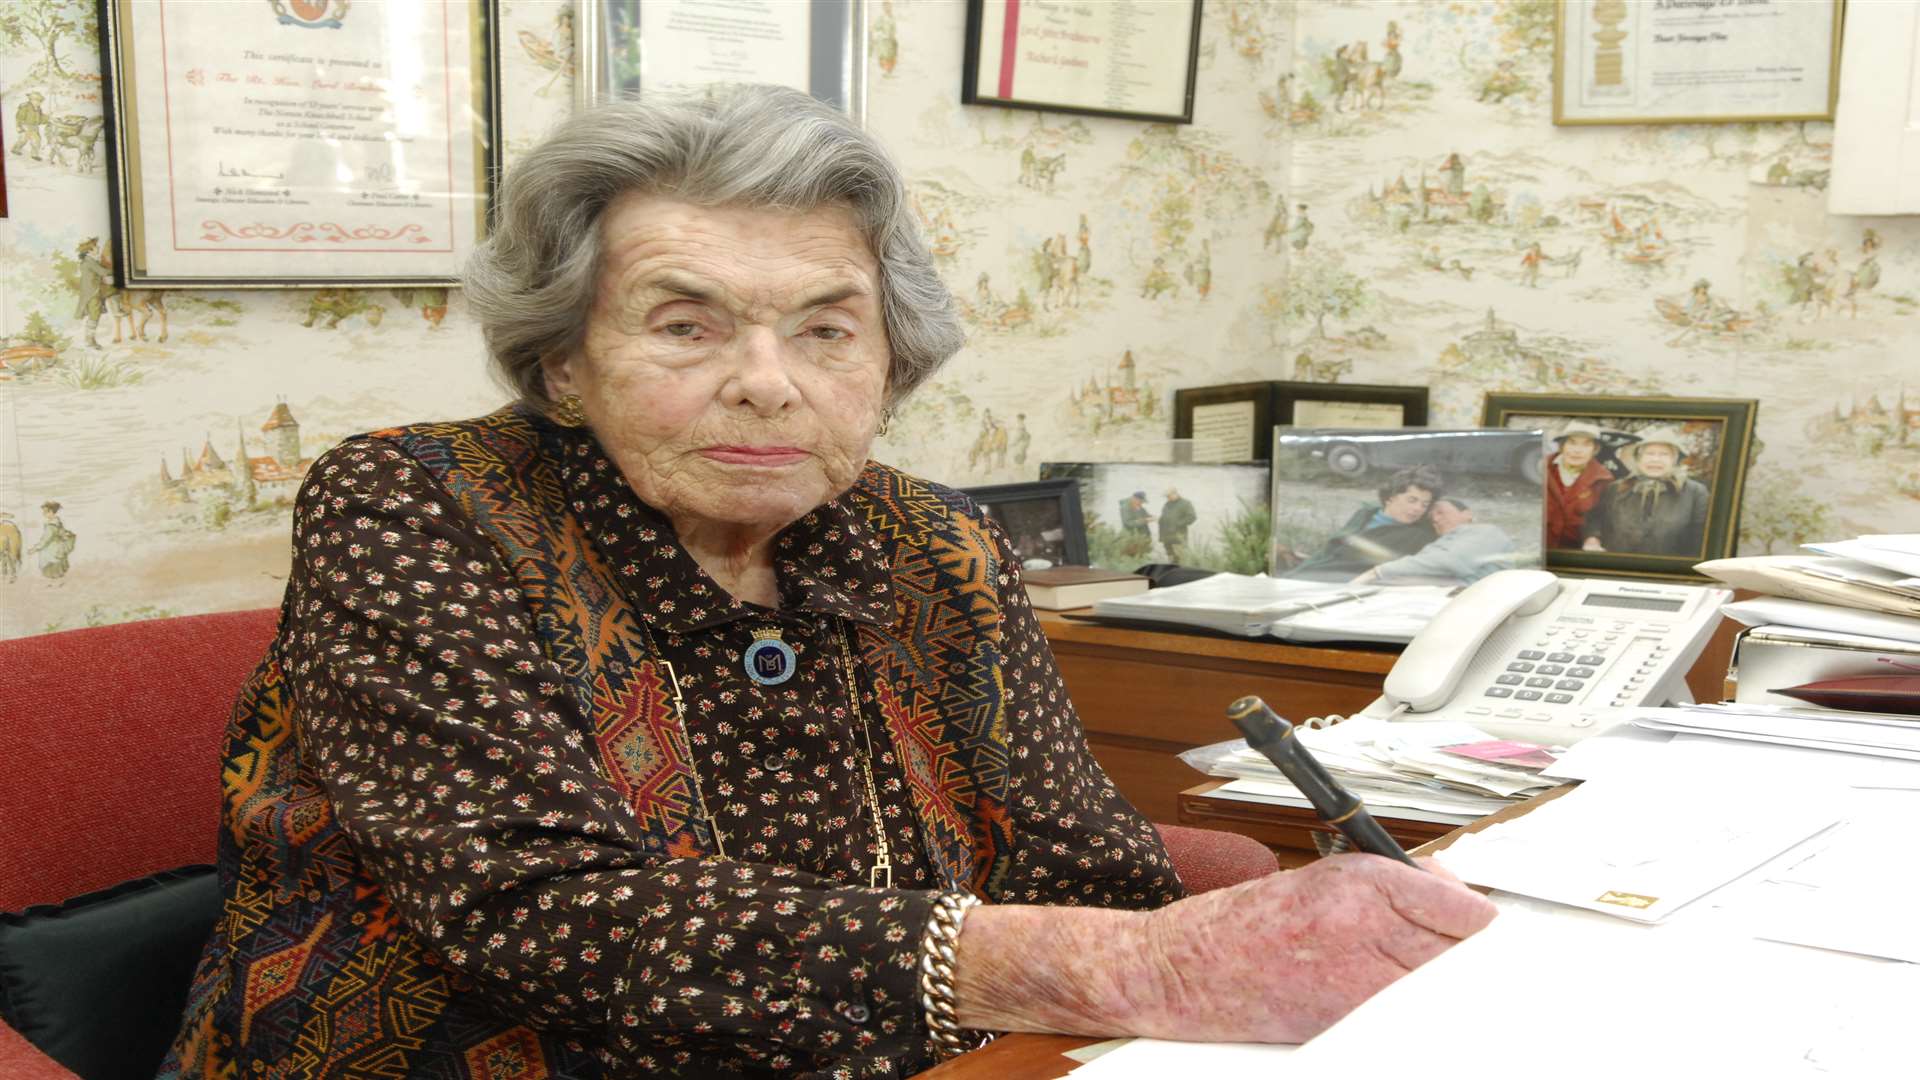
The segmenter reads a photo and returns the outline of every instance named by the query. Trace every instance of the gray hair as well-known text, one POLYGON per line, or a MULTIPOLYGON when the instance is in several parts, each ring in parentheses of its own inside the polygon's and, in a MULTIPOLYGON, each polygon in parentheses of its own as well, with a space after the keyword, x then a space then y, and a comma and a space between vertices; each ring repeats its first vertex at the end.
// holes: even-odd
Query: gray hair
POLYGON ((601 220, 616 198, 631 193, 659 194, 707 206, 743 206, 803 213, 832 205, 851 210, 878 265, 881 310, 890 347, 889 402, 896 405, 958 351, 964 340, 952 295, 938 275, 916 225, 905 182, 878 142, 838 111, 794 89, 750 85, 708 98, 672 96, 609 103, 575 113, 519 161, 498 190, 493 231, 467 264, 464 282, 468 302, 480 322, 496 374, 521 400, 540 408, 550 404, 541 370, 542 358, 573 351, 583 338, 603 259, 601 220))

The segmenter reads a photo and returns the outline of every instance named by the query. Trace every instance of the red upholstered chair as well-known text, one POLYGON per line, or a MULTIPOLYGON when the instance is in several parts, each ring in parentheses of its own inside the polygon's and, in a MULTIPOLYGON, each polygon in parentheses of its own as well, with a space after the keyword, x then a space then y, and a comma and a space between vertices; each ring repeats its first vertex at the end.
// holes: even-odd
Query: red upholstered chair
MULTIPOLYGON (((6 747, 0 785, 0 913, 57 902, 148 875, 214 860, 220 809, 219 763, 224 729, 238 690, 266 652, 278 618, 276 608, 164 619, 0 641, 0 734, 6 747)), ((1233 833, 1160 825, 1175 867, 1190 892, 1221 887, 1277 870, 1276 858, 1260 843, 1233 833)), ((7 1080, 75 1080, 75 1076, 5 1024, 0 1024, 0 1078, 7 1080)))

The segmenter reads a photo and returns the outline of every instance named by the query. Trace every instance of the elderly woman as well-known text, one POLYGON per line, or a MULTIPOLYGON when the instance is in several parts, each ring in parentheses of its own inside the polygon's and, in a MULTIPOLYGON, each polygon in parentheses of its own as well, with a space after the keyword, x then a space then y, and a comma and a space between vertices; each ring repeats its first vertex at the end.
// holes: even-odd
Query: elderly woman
POLYGON ((912 224, 903 181, 872 140, 837 114, 794 92, 755 89, 709 102, 607 106, 575 117, 526 158, 501 190, 497 231, 471 267, 467 295, 518 403, 480 420, 402 427, 348 440, 312 466, 295 512, 295 559, 277 641, 238 704, 230 735, 221 865, 226 904, 163 1076, 601 1077, 760 1074, 903 1076, 992 1030, 1139 1033, 1210 1039, 1298 1040, 1490 918, 1487 902, 1445 877, 1358 855, 1186 901, 1157 837, 1093 762, 1024 593, 1008 539, 963 496, 866 459, 886 414, 960 346, 953 307, 912 224))

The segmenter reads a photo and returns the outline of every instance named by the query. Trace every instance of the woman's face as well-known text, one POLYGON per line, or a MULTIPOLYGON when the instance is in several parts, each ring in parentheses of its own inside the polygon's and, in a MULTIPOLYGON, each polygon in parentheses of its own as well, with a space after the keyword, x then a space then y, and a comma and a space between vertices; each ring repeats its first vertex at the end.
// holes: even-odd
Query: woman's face
POLYGON ((801 214, 735 207, 705 207, 657 196, 632 195, 616 200, 603 220, 604 262, 581 349, 544 365, 550 395, 577 394, 593 431, 636 494, 679 524, 783 527, 850 488, 864 465, 884 404, 890 353, 880 309, 878 267, 850 212, 835 206, 801 214))
POLYGON ((1420 520, 1427 512, 1433 500, 1433 493, 1425 488, 1411 486, 1392 495, 1381 505, 1386 516, 1401 524, 1411 524, 1420 520))

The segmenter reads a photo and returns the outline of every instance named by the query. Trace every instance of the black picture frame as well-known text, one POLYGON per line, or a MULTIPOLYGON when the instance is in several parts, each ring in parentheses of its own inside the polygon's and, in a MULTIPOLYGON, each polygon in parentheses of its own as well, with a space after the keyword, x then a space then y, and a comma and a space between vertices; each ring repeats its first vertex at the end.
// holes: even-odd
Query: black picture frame
MULTIPOLYGON (((1176 124, 1193 124, 1202 19, 1204 0, 1191 0, 1192 10, 1184 48, 1170 48, 1164 51, 1181 57, 1184 63, 1182 104, 1178 112, 1145 111, 1115 108, 1098 104, 1096 99, 1044 100, 1022 95, 984 90, 979 75, 983 55, 993 55, 983 44, 984 33, 1007 34, 1007 25, 988 27, 988 0, 968 0, 961 103, 1176 124)), ((1067 19, 1092 17, 1108 10, 1104 0, 1085 6, 1085 12, 1060 11, 1067 19)), ((1163 5, 1183 0, 1155 0, 1163 5)), ((1005 6, 1017 12, 1018 4, 1010 3, 1005 6)), ((1067 9, 1069 5, 1055 5, 1056 9, 1067 9)))
POLYGON ((1008 484, 985 485, 962 489, 987 515, 1000 524, 1024 562, 1031 558, 1047 558, 1056 565, 1088 566, 1088 547, 1078 481, 1068 478, 1008 484), (1056 521, 1062 535, 1056 544, 1041 537, 1037 543, 1029 538, 1050 530, 1056 521), (1038 519, 1039 531, 1021 527, 1031 519, 1038 519), (1061 558, 1054 559, 1050 556, 1056 549, 1061 558), (1010 514, 1007 507, 1019 508, 1010 514))
MULTIPOLYGON (((1757 407, 1756 400, 1617 396, 1586 396, 1493 392, 1484 396, 1483 423, 1495 427, 1543 428, 1547 435, 1546 453, 1548 533, 1547 566, 1555 570, 1611 576, 1690 581, 1706 580, 1692 568, 1699 562, 1728 557, 1737 552, 1741 503, 1750 460, 1757 407), (1565 546, 1555 537, 1571 510, 1556 510, 1553 494, 1557 471, 1553 463, 1561 437, 1575 421, 1599 428, 1594 459, 1611 474, 1604 483, 1615 484, 1631 474, 1629 448, 1642 441, 1640 434, 1657 428, 1674 429, 1688 442, 1681 465, 1704 465, 1699 475, 1690 468, 1684 476, 1707 487, 1705 519, 1697 552, 1683 554, 1598 550, 1565 546)), ((1592 507, 1580 509, 1582 533, 1590 515, 1600 512, 1600 499, 1592 507)))
POLYGON ((1407 428, 1427 426, 1430 393, 1428 387, 1272 380, 1176 390, 1174 405, 1174 439, 1193 439, 1196 408, 1252 402, 1252 457, 1243 460, 1271 460, 1274 428, 1278 426, 1407 428), (1387 405, 1399 410, 1370 418, 1352 413, 1303 415, 1302 404, 1387 405))

